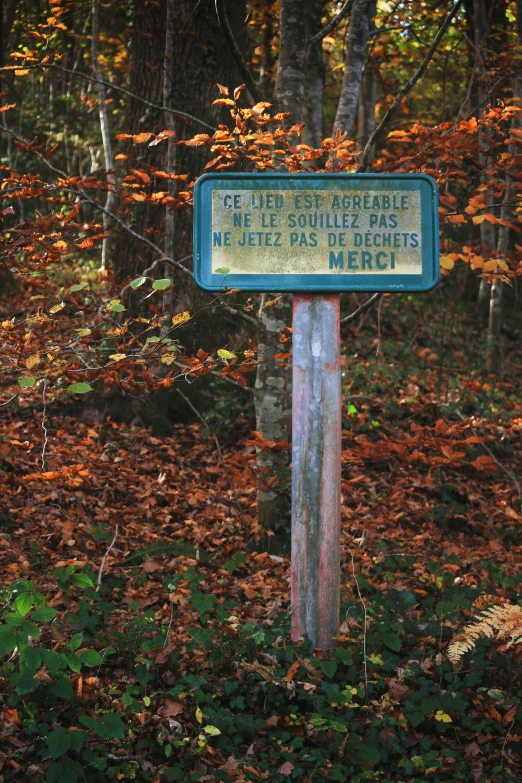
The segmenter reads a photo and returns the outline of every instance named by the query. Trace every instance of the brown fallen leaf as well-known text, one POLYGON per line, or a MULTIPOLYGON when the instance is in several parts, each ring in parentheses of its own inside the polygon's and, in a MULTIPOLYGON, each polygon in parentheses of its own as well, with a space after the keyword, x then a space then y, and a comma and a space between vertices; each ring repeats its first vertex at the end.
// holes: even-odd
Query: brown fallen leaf
POLYGON ((183 712, 183 706, 181 703, 170 698, 167 698, 159 709, 158 713, 166 718, 175 717, 183 712))

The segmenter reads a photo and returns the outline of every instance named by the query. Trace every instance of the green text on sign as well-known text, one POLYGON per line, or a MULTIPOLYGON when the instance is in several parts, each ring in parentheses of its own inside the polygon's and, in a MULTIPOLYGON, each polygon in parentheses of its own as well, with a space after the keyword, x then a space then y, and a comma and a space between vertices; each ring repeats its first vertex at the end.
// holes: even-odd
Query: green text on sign
POLYGON ((249 174, 215 173, 202 176, 196 183, 194 201, 195 280, 203 289, 219 291, 224 285, 254 291, 426 291, 438 282, 439 273, 437 185, 426 175, 249 174))

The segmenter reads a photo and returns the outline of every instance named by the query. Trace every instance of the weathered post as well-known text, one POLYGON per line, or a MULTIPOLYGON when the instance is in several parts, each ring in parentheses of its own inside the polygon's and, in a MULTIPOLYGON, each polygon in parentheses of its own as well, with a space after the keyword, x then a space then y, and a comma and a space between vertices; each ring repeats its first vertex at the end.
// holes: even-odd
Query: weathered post
POLYGON ((340 580, 340 492, 341 470, 341 373, 340 350, 340 298, 338 294, 324 295, 294 294, 293 301, 292 498, 292 570, 291 579, 292 639, 297 640, 305 633, 315 646, 325 650, 332 646, 332 639, 339 626, 340 580))
MULTIPOLYGON (((222 292, 224 288, 258 292, 289 292, 293 294, 292 555, 291 574, 292 636, 295 641, 305 634, 316 648, 328 650, 338 629, 340 597, 341 402, 340 329, 339 293, 343 291, 406 292, 430 290, 439 280, 438 199, 436 183, 424 174, 233 173, 217 172, 199 177, 194 188, 194 277, 199 286, 208 291, 222 292)), ((262 360, 271 361, 281 357, 266 355, 262 360)))

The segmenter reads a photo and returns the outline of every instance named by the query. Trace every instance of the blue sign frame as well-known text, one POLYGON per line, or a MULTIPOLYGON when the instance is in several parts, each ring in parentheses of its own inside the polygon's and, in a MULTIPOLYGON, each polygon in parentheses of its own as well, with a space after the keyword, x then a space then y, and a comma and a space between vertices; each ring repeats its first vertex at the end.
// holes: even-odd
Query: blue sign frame
POLYGON ((428 291, 438 283, 440 274, 439 253, 438 194, 436 182, 429 176, 422 174, 329 174, 252 173, 216 172, 201 176, 196 182, 194 192, 194 277, 197 285, 206 290, 218 292, 226 287, 259 292, 305 292, 309 293, 353 291, 394 292, 428 291), (236 191, 243 189, 265 191, 305 190, 332 191, 345 190, 350 193, 379 190, 420 191, 422 244, 422 271, 418 274, 383 274, 362 272, 319 274, 274 274, 252 273, 246 274, 230 273, 225 275, 212 272, 212 191, 229 189, 236 191))

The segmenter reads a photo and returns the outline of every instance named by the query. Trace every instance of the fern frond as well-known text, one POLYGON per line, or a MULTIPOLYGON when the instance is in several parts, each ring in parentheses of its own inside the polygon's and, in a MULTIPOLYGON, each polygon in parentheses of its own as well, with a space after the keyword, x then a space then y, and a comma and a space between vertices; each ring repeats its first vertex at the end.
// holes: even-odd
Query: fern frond
POLYGON ((478 639, 483 637, 492 638, 495 634, 498 641, 507 641, 507 647, 522 643, 522 608, 518 605, 506 604, 503 600, 502 604, 498 604, 496 599, 494 606, 490 606, 479 614, 474 623, 465 627, 459 636, 450 643, 447 650, 448 658, 454 663, 458 663, 465 653, 473 649, 478 639))

